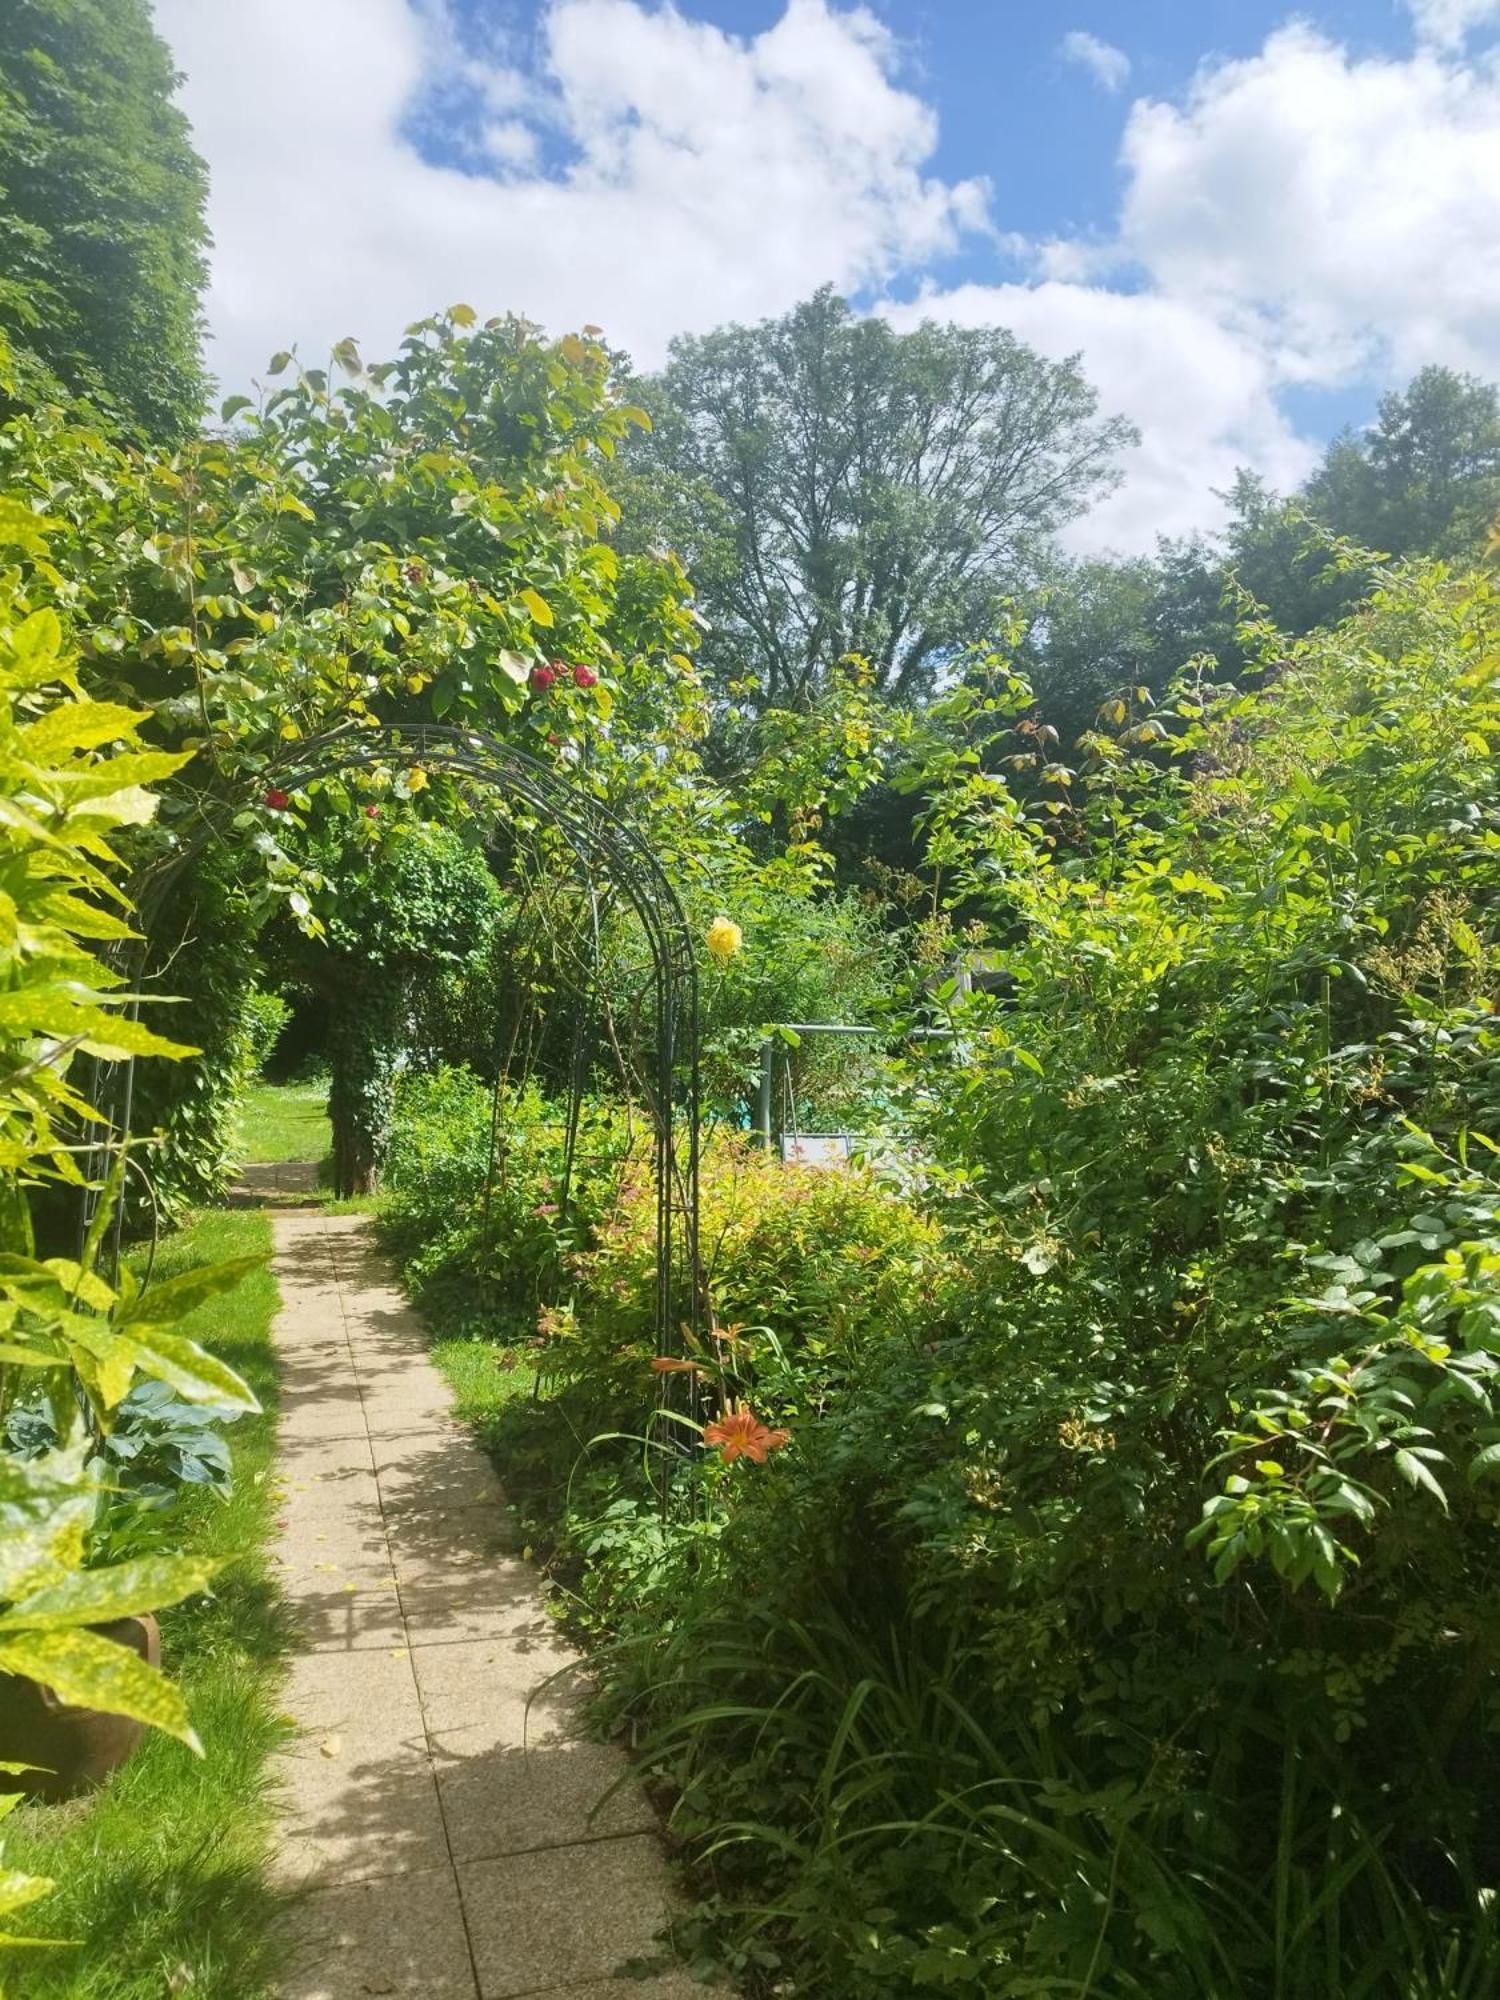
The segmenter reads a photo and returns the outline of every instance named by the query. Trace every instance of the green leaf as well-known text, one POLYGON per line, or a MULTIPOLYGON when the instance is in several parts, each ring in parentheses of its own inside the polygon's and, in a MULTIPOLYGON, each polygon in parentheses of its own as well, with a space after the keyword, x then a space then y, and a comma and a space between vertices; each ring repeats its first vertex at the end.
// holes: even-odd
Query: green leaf
POLYGON ((82 700, 60 702, 45 715, 18 731, 17 740, 24 756, 43 764, 77 750, 89 749, 133 735, 138 725, 148 719, 147 712, 108 702, 82 700))
POLYGON ((64 1703, 132 1717, 173 1736, 201 1755, 201 1745, 191 1726, 181 1694, 164 1676, 128 1647, 84 1630, 8 1634, 0 1639, 0 1670, 22 1675, 52 1689, 64 1703))
POLYGON ((46 530, 57 525, 47 517, 39 515, 29 506, 9 497, 0 497, 0 545, 18 548, 29 555, 45 556, 47 552, 46 530))
POLYGON ((81 1571, 22 1600, 0 1619, 0 1635, 21 1631, 52 1632, 99 1624, 164 1608, 205 1589, 220 1565, 212 1560, 182 1557, 148 1557, 102 1569, 81 1571))
POLYGON ((168 1331, 180 1318, 208 1300, 232 1290, 248 1275, 265 1267, 266 1257, 257 1253, 198 1267, 146 1288, 116 1320, 115 1324, 120 1331, 133 1330, 142 1324, 168 1331))
POLYGON ((25 690, 39 687, 56 678, 60 670, 59 662, 63 645, 61 624, 56 612, 49 607, 37 611, 11 628, 7 634, 7 649, 11 657, 4 670, 3 684, 25 690))
POLYGON ((1425 1488, 1437 1499, 1444 1511, 1448 1511, 1448 1502, 1442 1487, 1422 1460, 1409 1450, 1399 1449, 1394 1453, 1394 1463, 1404 1479, 1414 1488, 1425 1488))
POLYGON ((534 589, 527 587, 520 592, 520 600, 526 607, 533 621, 541 626, 551 628, 554 623, 554 617, 550 605, 534 589))
POLYGON ((190 1402, 223 1403, 243 1412, 257 1412, 260 1406, 252 1391, 235 1371, 190 1339, 153 1327, 132 1326, 122 1337, 130 1347, 136 1366, 144 1373, 168 1383, 190 1402))
MULTIPOLYGON (((51 1878, 26 1874, 16 1870, 0 1868, 0 1916, 8 1917, 16 1911, 50 1894, 57 1886, 51 1878)), ((26 1939, 0 1938, 0 1943, 13 1944, 27 1944, 34 1941, 26 1939)), ((38 1940, 39 1943, 50 1943, 52 1940, 38 1940)))
POLYGON ((240 394, 229 397, 222 403, 220 411, 221 422, 229 422, 242 411, 253 407, 252 399, 246 395, 240 394))

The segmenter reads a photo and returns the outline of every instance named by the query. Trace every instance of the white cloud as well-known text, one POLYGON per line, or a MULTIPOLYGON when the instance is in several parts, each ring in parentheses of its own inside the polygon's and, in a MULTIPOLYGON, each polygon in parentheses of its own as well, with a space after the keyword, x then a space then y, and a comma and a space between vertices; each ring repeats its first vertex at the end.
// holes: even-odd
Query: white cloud
POLYGON ((930 316, 968 325, 1003 325, 1040 352, 1058 361, 1079 353, 1104 411, 1132 419, 1142 440, 1125 458, 1125 484, 1069 531, 1066 539, 1076 551, 1150 550, 1157 535, 1177 536, 1216 526, 1223 511, 1212 495, 1228 487, 1238 466, 1251 465, 1284 489, 1300 481, 1312 467, 1316 451, 1296 436, 1275 403, 1275 372, 1265 349, 1189 299, 1050 280, 1037 284, 969 285, 886 310, 903 328, 930 316))
MULTIPOLYGON (((1114 234, 1025 245, 992 223, 987 185, 934 174, 935 112, 901 80, 899 47, 870 10, 845 0, 786 0, 775 24, 755 37, 734 37, 655 0, 544 0, 535 34, 466 45, 439 0, 156 0, 158 19, 187 75, 183 99, 213 173, 212 359, 227 389, 239 388, 275 349, 296 340, 311 357, 352 331, 371 356, 392 351, 408 320, 462 298, 484 313, 515 308, 557 329, 594 322, 650 365, 674 332, 780 312, 824 282, 873 294, 906 286, 968 236, 1027 259, 1028 282, 967 285, 890 311, 902 324, 925 313, 1001 323, 1053 356, 1079 352, 1107 410, 1131 416, 1144 433, 1125 486, 1076 531, 1079 546, 1149 547, 1154 536, 1213 524, 1213 493, 1243 463, 1288 486, 1312 460, 1277 401, 1288 384, 1384 386, 1435 360, 1500 376, 1500 51, 1462 53, 1464 35, 1500 10, 1500 0, 1407 0, 1420 31, 1412 54, 1358 56, 1304 24, 1280 29, 1252 57, 1205 65, 1178 102, 1138 99, 1127 116, 1119 224, 1114 234), (411 120, 447 121, 448 166, 432 165, 411 138, 411 120)), ((1076 29, 1063 46, 1108 83, 1127 59, 1076 29)))
POLYGON ((1358 58, 1305 26, 1292 26, 1271 36, 1259 55, 1203 71, 1182 107, 1142 99, 1132 109, 1122 152, 1129 180, 1121 221, 1122 246, 1165 292, 1215 300, 1221 309, 1261 313, 1287 378, 1324 383, 1405 374, 1432 360, 1500 374, 1500 67, 1493 61, 1463 66, 1422 50, 1410 59, 1358 58))
POLYGON ((1215 525, 1214 493, 1244 464, 1285 488, 1309 470, 1312 449, 1294 433, 1276 399, 1286 387, 1387 386, 1433 361, 1500 377, 1500 57, 1461 63, 1424 47, 1407 59, 1355 56, 1304 25, 1275 32, 1254 57, 1204 67, 1180 104, 1141 99, 1131 108, 1121 155, 1126 181, 1116 238, 1035 245, 1032 283, 929 292, 921 303, 930 314, 1004 324, 1052 355, 1078 351, 1106 409, 1131 416, 1144 434, 1122 489, 1073 530, 1077 546, 1148 548, 1156 534, 1215 525))
POLYGON ((1130 58, 1125 52, 1088 31, 1074 29, 1065 34, 1058 48, 1065 59, 1086 69, 1106 91, 1113 93, 1121 89, 1128 79, 1131 68, 1130 58))
POLYGON ((1500 17, 1500 0, 1407 0, 1420 39, 1442 49, 1457 49, 1478 29, 1500 17))
POLYGON ((517 309, 558 329, 594 322, 647 363, 659 359, 672 332, 782 310, 826 281, 854 290, 922 266, 985 221, 986 189, 929 175, 937 125, 931 109, 897 82, 898 48, 868 10, 793 0, 772 28, 746 40, 638 0, 549 0, 532 69, 519 75, 512 48, 486 60, 458 48, 432 0, 419 13, 405 0, 244 0, 232 8, 199 0, 157 0, 157 20, 186 76, 181 99, 212 169, 211 361, 226 388, 240 387, 276 348, 296 340, 311 357, 352 331, 372 356, 390 351, 409 320, 463 298, 483 313, 517 309), (432 164, 415 147, 406 124, 417 104, 448 106, 461 86, 486 106, 484 128, 454 136, 459 168, 432 164), (537 164, 547 146, 562 157, 547 171, 537 164))

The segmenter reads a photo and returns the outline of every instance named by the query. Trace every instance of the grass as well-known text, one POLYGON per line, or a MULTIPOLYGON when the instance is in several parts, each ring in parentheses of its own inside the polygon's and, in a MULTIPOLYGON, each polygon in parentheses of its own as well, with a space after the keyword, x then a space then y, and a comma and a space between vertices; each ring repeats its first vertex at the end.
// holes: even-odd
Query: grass
POLYGON ((325 1159, 330 1149, 330 1131, 326 1109, 328 1089, 326 1080, 282 1085, 257 1082, 250 1087, 240 1111, 237 1151, 247 1164, 265 1164, 325 1159))
POLYGON ((453 1390, 458 1418, 483 1432, 490 1421, 507 1405, 531 1395, 536 1382, 535 1370, 521 1361, 509 1369, 502 1364, 508 1350, 491 1339, 477 1336, 438 1338, 431 1344, 430 1355, 453 1390))
MULTIPOLYGON (((178 1992, 196 2000, 268 2000, 275 1988, 274 1918, 279 1904, 264 1874, 272 1817, 266 1760, 287 1733, 278 1698, 286 1636, 266 1547, 272 1529, 275 1374, 269 1334, 278 1294, 268 1269, 193 1314, 188 1329, 247 1377, 266 1412, 232 1427, 236 1488, 227 1503, 194 1494, 179 1504, 173 1528, 180 1547, 230 1559, 211 1596, 162 1614, 164 1666, 184 1691, 206 1751, 200 1760, 174 1741, 155 1735, 94 1795, 62 1805, 24 1807, 7 1822, 6 1865, 55 1878, 59 1889, 27 1911, 30 1931, 78 1941, 59 1951, 0 1954, 0 1978, 33 2000, 160 2000, 178 1992)), ((271 1249, 269 1217, 242 1211, 206 1213, 164 1244, 156 1264, 159 1278, 205 1261, 271 1249)))

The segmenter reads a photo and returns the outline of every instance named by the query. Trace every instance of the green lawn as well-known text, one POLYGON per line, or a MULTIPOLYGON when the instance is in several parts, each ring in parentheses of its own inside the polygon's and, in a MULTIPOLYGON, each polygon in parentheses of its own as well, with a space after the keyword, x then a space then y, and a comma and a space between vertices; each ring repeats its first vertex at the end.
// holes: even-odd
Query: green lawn
POLYGON ((322 1162, 330 1151, 330 1130, 326 1113, 328 1086, 326 1080, 278 1086, 259 1081, 251 1086, 239 1113, 236 1153, 248 1164, 260 1164, 310 1160, 322 1162))
POLYGON ((504 1365, 508 1350, 487 1337, 457 1337, 435 1339, 430 1348, 431 1357, 452 1388, 458 1417, 481 1431, 502 1408, 520 1398, 531 1396, 536 1382, 535 1370, 520 1361, 513 1368, 504 1365))
MULTIPOLYGON (((272 1816, 266 1777, 266 1759, 285 1734, 278 1692, 286 1637, 265 1545, 273 1525, 274 1368, 269 1334, 278 1297, 268 1270, 193 1314, 190 1330, 249 1379, 267 1412, 232 1426, 236 1487, 228 1504, 196 1496, 179 1504, 181 1546, 230 1558, 212 1597, 163 1614, 163 1665, 184 1690, 206 1752, 200 1760, 174 1741, 155 1735, 93 1796, 52 1807, 24 1807, 7 1822, 6 1865, 56 1878, 58 1891, 26 1911, 29 1931, 78 1941, 70 1949, 0 1954, 0 1979, 12 1993, 48 2000, 268 2000, 274 1990, 273 1919, 276 1903, 263 1874, 272 1816)), ((269 1217, 245 1211, 207 1213, 163 1245, 157 1276, 206 1261, 271 1249, 269 1217)))

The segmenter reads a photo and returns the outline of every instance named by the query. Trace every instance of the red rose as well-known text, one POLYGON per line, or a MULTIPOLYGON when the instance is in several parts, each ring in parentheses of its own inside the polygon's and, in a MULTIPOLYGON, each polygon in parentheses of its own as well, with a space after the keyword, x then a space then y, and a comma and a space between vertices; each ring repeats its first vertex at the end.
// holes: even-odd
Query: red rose
POLYGON ((557 745, 561 740, 557 732, 548 732, 546 739, 550 745, 557 745))
POLYGON ((572 675, 575 685, 581 689, 587 689, 597 685, 598 675, 587 666, 581 664, 573 666, 572 675))
POLYGON ((285 791, 278 788, 270 788, 264 795, 264 802, 268 808, 277 811, 284 811, 290 804, 290 795, 285 791))
POLYGON ((538 665, 531 671, 530 684, 536 690, 545 694, 559 677, 556 668, 546 665, 538 665))
POLYGON ((372 803, 366 805, 364 809, 365 816, 370 819, 377 819, 380 815, 380 807, 376 804, 372 803))

